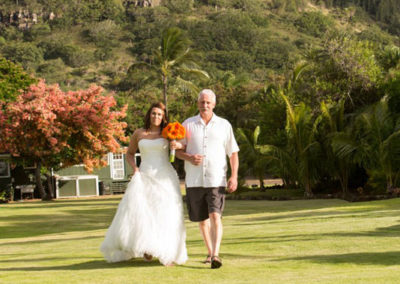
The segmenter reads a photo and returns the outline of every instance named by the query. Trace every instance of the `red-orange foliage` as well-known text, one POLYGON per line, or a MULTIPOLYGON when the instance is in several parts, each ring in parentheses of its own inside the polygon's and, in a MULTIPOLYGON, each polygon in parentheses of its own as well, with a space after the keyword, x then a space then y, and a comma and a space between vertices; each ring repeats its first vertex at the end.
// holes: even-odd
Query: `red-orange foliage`
POLYGON ((58 85, 47 86, 43 80, 36 85, 32 85, 27 92, 20 94, 17 101, 4 106, 0 101, 0 152, 10 152, 12 155, 35 161, 41 161, 44 167, 57 167, 61 162, 63 167, 83 163, 90 172, 93 168, 101 165, 101 157, 108 152, 115 152, 120 147, 118 141, 127 141, 124 131, 127 123, 119 121, 126 115, 127 106, 118 111, 112 109, 117 105, 112 95, 103 95, 104 90, 100 86, 92 85, 86 90, 63 92, 58 85))

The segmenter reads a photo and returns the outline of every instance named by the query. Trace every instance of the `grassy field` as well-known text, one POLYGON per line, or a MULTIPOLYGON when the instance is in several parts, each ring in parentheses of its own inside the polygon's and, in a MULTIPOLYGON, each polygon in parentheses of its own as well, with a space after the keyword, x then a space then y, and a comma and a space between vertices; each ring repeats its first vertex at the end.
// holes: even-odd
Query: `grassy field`
POLYGON ((59 200, 51 202, 31 202, 0 205, 0 283, 398 283, 400 278, 400 199, 358 203, 350 203, 340 200, 255 201, 227 201, 224 221, 225 229, 221 255, 225 265, 220 270, 213 270, 201 263, 206 254, 196 224, 187 221, 187 242, 189 261, 183 266, 163 267, 156 260, 147 264, 140 259, 114 264, 105 263, 98 249, 107 227, 110 223, 121 196, 75 200, 59 200))

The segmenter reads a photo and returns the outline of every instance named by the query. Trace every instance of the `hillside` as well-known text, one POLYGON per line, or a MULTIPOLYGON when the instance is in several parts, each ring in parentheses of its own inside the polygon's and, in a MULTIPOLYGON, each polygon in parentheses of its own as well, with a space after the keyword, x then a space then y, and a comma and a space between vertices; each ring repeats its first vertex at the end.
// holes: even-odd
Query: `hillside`
MULTIPOLYGON (((244 74, 257 81, 262 81, 275 74, 281 74, 301 58, 302 54, 308 47, 320 45, 330 33, 345 33, 380 44, 398 43, 398 37, 385 31, 387 27, 384 23, 375 21, 372 16, 360 7, 354 6, 342 8, 330 5, 319 5, 311 2, 299 4, 294 1, 231 1, 194 1, 164 1, 161 6, 146 7, 122 5, 122 1, 89 1, 98 4, 79 8, 78 1, 73 1, 68 9, 61 1, 53 1, 53 10, 49 12, 50 2, 42 0, 25 6, 26 1, 11 1, 0 6, 3 17, 1 28, 0 46, 1 54, 8 59, 20 63, 36 76, 45 78, 50 83, 56 82, 67 88, 80 88, 94 82, 102 85, 111 90, 129 90, 136 85, 125 78, 126 71, 133 62, 148 59, 153 49, 158 47, 161 30, 169 26, 177 26, 185 30, 193 42, 193 46, 204 54, 203 68, 212 74, 216 74, 220 71, 231 71, 236 74, 244 74), (30 25, 28 29, 16 23, 4 23, 10 10, 20 11, 31 15, 36 12, 37 23, 30 25), (85 14, 84 9, 98 9, 90 14, 85 14), (48 18, 51 12, 55 15, 53 19, 48 18)), ((22 19, 24 23, 30 20, 22 19)))

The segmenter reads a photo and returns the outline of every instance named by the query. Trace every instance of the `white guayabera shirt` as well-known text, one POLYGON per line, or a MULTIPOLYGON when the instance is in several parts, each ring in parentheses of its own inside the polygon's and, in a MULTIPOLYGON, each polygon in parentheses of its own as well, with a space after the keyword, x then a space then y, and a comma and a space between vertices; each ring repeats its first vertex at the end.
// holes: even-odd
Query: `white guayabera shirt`
POLYGON ((227 165, 227 161, 226 156, 230 157, 234 153, 240 151, 235 139, 231 125, 228 121, 213 114, 213 115, 207 126, 199 115, 189 118, 183 122, 186 132, 186 136, 181 142, 186 145, 186 152, 190 154, 198 154, 203 155, 203 159, 202 164, 196 166, 185 160, 186 184, 187 187, 218 187, 227 185, 226 179, 227 165))

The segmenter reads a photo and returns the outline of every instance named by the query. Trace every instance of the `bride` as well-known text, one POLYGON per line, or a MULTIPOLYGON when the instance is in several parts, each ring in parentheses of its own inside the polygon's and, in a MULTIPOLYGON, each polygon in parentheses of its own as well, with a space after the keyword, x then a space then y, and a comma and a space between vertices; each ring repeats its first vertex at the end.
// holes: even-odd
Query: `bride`
POLYGON ((167 123, 165 112, 165 106, 161 103, 155 103, 150 108, 145 117, 145 127, 135 131, 131 138, 127 154, 127 160, 134 170, 134 174, 118 207, 117 211, 100 248, 107 262, 115 262, 127 260, 136 257, 144 257, 145 261, 149 261, 155 256, 163 265, 168 266, 185 263, 187 259, 187 254, 185 242, 186 236, 184 224, 182 200, 177 174, 169 162, 168 155, 168 141, 161 136, 162 129, 167 123), (135 163, 134 155, 139 148, 141 155, 141 162, 139 169, 135 163))

